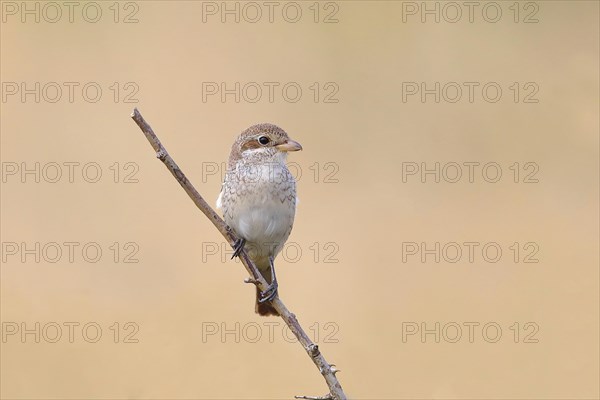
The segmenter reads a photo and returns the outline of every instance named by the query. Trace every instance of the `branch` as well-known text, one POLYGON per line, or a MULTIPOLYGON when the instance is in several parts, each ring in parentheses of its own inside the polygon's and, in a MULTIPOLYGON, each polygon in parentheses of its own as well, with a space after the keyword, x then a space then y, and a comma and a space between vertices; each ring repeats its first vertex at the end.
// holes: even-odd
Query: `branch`
MULTIPOLYGON (((157 156, 165 165, 195 204, 206 216, 229 243, 232 247, 238 238, 236 234, 210 206, 203 198, 190 182, 168 153, 150 126, 144 119, 136 107, 131 115, 155 151, 157 156)), ((333 364, 329 364, 320 352, 318 346, 312 342, 300 325, 295 315, 288 310, 277 294, 271 301, 272 305, 278 312, 308 354, 323 376, 328 386, 330 391, 327 395, 319 397, 301 396, 295 398, 333 400, 346 400, 346 396, 335 375, 338 371, 333 364)), ((266 290, 268 285, 246 252, 242 250, 238 256, 251 277, 246 282, 254 283, 262 291, 266 290)))

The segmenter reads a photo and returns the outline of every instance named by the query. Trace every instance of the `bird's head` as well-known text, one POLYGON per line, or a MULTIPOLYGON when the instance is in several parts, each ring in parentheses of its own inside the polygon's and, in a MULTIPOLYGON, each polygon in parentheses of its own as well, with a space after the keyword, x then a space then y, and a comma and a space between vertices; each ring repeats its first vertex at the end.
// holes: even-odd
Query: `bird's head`
POLYGON ((267 123, 262 123, 250 127, 241 133, 232 147, 230 162, 236 163, 239 159, 271 161, 277 159, 282 160, 286 159, 287 152, 302 150, 302 146, 297 142, 291 139, 284 130, 275 125, 267 123))

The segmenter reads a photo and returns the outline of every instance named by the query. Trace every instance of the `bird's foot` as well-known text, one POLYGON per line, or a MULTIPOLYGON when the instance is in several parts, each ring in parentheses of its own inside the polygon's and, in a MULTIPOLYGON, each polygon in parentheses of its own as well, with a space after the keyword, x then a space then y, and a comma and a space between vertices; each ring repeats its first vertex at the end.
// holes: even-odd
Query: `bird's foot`
POLYGON ((278 288, 278 284, 276 280, 275 280, 270 284, 265 291, 261 291, 259 296, 258 303, 262 304, 263 303, 268 302, 272 300, 277 296, 278 288))
POLYGON ((237 239, 233 246, 234 252, 231 258, 232 259, 238 256, 240 256, 239 255, 244 247, 246 240, 242 238, 238 239, 237 239))

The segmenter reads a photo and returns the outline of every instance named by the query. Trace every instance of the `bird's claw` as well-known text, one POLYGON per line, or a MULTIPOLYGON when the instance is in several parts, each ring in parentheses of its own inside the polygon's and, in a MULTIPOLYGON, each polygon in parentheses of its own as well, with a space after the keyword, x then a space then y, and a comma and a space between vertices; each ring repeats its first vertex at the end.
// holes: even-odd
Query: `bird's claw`
POLYGON ((275 281, 269 285, 265 291, 261 291, 260 294, 258 301, 260 304, 271 301, 277 296, 278 286, 277 282, 275 281))
POLYGON ((232 259, 238 256, 240 256, 239 255, 244 247, 246 240, 242 238, 236 240, 233 246, 234 250, 234 252, 231 258, 232 259))

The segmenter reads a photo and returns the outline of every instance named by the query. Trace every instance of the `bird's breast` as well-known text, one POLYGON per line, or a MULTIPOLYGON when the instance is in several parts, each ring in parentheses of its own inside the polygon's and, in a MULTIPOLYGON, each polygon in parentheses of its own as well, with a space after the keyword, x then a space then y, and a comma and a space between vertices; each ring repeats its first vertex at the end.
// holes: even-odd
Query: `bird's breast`
POLYGON ((270 164, 272 165, 256 165, 238 169, 227 176, 220 199, 226 223, 249 242, 262 243, 270 242, 283 244, 290 234, 295 214, 296 202, 296 195, 295 182, 285 165, 270 164))

